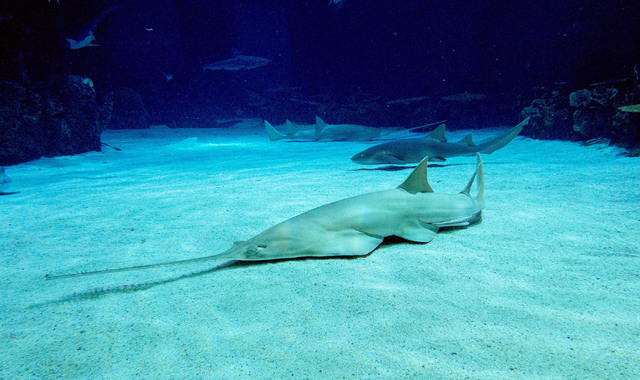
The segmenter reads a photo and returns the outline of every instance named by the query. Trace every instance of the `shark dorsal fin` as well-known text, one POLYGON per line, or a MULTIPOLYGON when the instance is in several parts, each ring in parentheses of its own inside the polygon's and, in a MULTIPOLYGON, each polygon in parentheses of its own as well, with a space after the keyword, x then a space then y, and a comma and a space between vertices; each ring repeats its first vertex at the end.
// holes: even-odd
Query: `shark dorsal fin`
POLYGON ((475 144, 472 138, 472 134, 468 134, 468 135, 463 138, 458 142, 464 144, 471 146, 475 146, 475 144))
POLYGON ((323 119, 318 116, 315 117, 316 123, 315 127, 316 133, 317 134, 319 134, 327 125, 327 124, 323 119))
POLYGON ((426 156, 418 165, 402 184, 398 187, 412 194, 421 193, 429 193, 434 192, 428 182, 427 177, 428 158, 426 156))
POLYGON ((297 133, 298 131, 297 127, 289 120, 287 119, 285 122, 287 133, 289 135, 293 135, 297 133))
POLYGON ((286 135, 281 133, 274 128, 268 121, 264 120, 265 129, 270 141, 276 141, 282 139, 286 137, 286 135))
POLYGON ((442 142, 447 142, 447 140, 445 134, 445 124, 441 124, 434 130, 429 133, 426 137, 429 138, 442 142))

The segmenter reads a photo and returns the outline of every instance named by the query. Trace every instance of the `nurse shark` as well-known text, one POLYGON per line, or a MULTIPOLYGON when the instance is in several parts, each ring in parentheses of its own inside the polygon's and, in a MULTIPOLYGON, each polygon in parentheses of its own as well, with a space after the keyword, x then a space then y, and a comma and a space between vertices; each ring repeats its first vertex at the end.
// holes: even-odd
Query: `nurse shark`
POLYGON ((426 243, 433 239, 440 228, 463 227, 479 222, 484 205, 484 172, 481 158, 478 153, 475 171, 461 193, 450 194, 434 192, 427 179, 427 157, 417 166, 401 185, 392 189, 368 193, 348 198, 321 206, 286 220, 245 241, 236 242, 226 251, 215 255, 190 259, 138 266, 61 275, 46 275, 47 279, 75 277, 84 275, 109 273, 215 260, 260 261, 309 257, 367 256, 380 245, 385 237, 396 236, 413 242, 426 243), (469 194, 475 179, 477 183, 477 194, 474 198, 469 194))
POLYGON ((270 63, 270 59, 255 56, 241 55, 234 51, 234 56, 231 58, 208 64, 203 64, 202 67, 203 71, 209 70, 213 71, 222 70, 231 71, 250 70, 264 66, 270 63))
POLYGON ((91 23, 87 25, 79 31, 72 37, 67 37, 66 39, 69 44, 69 48, 72 50, 76 50, 91 46, 100 46, 93 43, 96 39, 95 38, 94 33, 99 24, 105 20, 114 10, 118 9, 118 6, 112 6, 105 10, 100 13, 91 23))
POLYGON ((269 123, 265 119, 264 123, 268 138, 272 141, 283 139, 295 141, 370 141, 400 130, 399 128, 379 128, 354 124, 327 124, 321 117, 316 116, 316 123, 312 130, 302 128, 298 125, 294 124, 287 120, 286 123, 286 133, 279 132, 269 123))
POLYGON ((351 160, 357 163, 365 165, 391 164, 400 165, 420 162, 423 158, 428 157, 433 161, 444 161, 447 157, 464 156, 471 156, 477 153, 491 153, 505 146, 519 134, 524 126, 528 124, 529 117, 505 133, 476 144, 473 141, 471 133, 458 142, 450 143, 446 140, 444 123, 426 136, 421 138, 407 138, 387 142, 373 146, 353 156, 351 160))

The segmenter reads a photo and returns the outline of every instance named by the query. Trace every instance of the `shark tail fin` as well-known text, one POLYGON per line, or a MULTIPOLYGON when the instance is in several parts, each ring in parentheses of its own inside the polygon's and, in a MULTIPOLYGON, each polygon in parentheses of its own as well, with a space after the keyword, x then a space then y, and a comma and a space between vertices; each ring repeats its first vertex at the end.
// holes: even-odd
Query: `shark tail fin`
POLYGON ((286 135, 276 130, 268 121, 264 120, 265 129, 270 141, 276 141, 282 139, 286 137, 286 135))
POLYGON ((477 186, 477 191, 476 200, 479 201, 484 202, 485 185, 484 178, 483 163, 480 154, 476 152, 477 160, 477 166, 475 171, 465 187, 461 192, 462 193, 470 196, 471 187, 473 186, 474 180, 476 180, 477 186))
POLYGON ((398 187, 412 194, 421 193, 434 192, 428 182, 427 174, 428 162, 428 157, 425 157, 418 165, 402 184, 398 187))
POLYGON ((528 124, 530 117, 527 118, 505 133, 489 141, 482 143, 478 147, 480 153, 484 153, 489 154, 505 146, 519 134, 522 130, 524 126, 528 124))
POLYGON ((429 138, 442 142, 447 142, 447 140, 445 134, 445 124, 440 124, 437 128, 429 133, 426 137, 429 138))

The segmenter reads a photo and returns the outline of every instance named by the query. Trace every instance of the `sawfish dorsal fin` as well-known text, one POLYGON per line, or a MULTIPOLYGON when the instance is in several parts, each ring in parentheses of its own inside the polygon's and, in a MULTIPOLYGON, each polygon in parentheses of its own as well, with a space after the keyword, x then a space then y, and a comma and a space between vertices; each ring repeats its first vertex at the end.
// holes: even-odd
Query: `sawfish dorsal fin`
POLYGON ((436 129, 432 131, 426 136, 424 137, 436 140, 442 142, 447 142, 447 140, 445 134, 445 124, 440 124, 436 129))
POLYGON ((474 146, 476 145, 473 140, 472 138, 472 134, 469 134, 459 141, 459 143, 465 144, 470 146, 474 146))
POLYGON ((428 182, 427 176, 428 158, 429 157, 425 157, 418 165, 402 184, 398 187, 412 194, 423 193, 430 193, 434 192, 428 182))

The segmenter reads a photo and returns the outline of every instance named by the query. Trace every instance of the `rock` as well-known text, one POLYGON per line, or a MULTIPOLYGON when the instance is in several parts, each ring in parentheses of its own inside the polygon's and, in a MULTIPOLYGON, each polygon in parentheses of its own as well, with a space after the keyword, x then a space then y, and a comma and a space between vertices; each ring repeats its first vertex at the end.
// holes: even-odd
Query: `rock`
POLYGON ((2 24, 4 34, 12 37, 0 40, 0 49, 3 55, 0 61, 0 72, 3 78, 0 86, 0 165, 11 165, 45 156, 67 155, 100 149, 99 130, 96 120, 96 94, 87 79, 69 75, 70 69, 68 49, 63 33, 62 13, 58 2, 27 0, 10 0, 3 16, 7 22, 2 24))
POLYGON ((0 123, 5 127, 0 130, 0 165, 11 165, 45 156, 54 156, 81 153, 93 150, 100 150, 100 130, 97 123, 97 109, 95 93, 91 87, 83 83, 83 78, 72 76, 66 76, 62 84, 51 89, 39 88, 34 84, 11 81, 0 83, 0 123))
POLYGON ((529 124, 522 130, 522 135, 542 139, 551 139, 572 140, 576 139, 576 133, 574 132, 572 120, 572 113, 569 107, 569 97, 566 90, 566 83, 557 83, 554 89, 543 89, 541 97, 532 101, 530 106, 526 107, 521 111, 520 118, 531 117, 529 124))
POLYGON ((589 104, 591 100, 591 91, 587 90, 588 89, 583 89, 570 93, 569 98, 569 102, 571 107, 583 107, 589 104))

